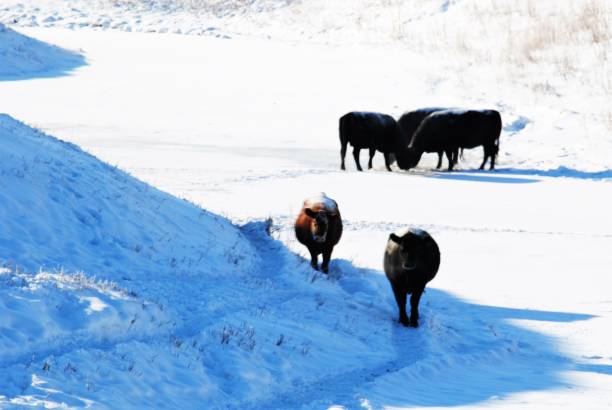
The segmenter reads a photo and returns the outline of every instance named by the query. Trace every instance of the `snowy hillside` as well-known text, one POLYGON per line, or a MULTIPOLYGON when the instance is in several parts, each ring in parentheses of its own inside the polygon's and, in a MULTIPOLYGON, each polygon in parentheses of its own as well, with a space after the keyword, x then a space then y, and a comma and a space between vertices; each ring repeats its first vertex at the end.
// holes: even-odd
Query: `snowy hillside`
POLYGON ((225 220, 145 185, 83 152, 75 146, 37 132, 5 115, 0 118, 3 196, 0 209, 2 255, 6 260, 0 283, 2 317, 0 403, 51 406, 62 404, 75 407, 138 408, 143 406, 196 408, 205 402, 207 408, 323 408, 338 403, 348 408, 405 405, 460 405, 525 390, 547 389, 567 385, 557 374, 576 366, 556 348, 553 340, 507 319, 563 323, 589 319, 592 315, 503 308, 469 303, 433 288, 424 299, 424 322, 418 332, 407 331, 395 322, 393 301, 385 278, 370 269, 358 269, 346 260, 333 260, 330 280, 311 270, 307 261, 286 250, 284 246, 268 237, 266 223, 251 223, 238 230, 225 220), (447 386, 443 397, 431 390, 431 384, 447 386), (406 383, 415 396, 401 394, 406 383))
MULTIPOLYGON (((132 368, 137 358, 125 359, 127 353, 143 358, 143 343, 150 349, 159 349, 161 357, 173 354, 171 338, 196 333, 206 321, 205 311, 210 309, 210 280, 231 274, 236 281, 248 274, 259 261, 243 234, 224 219, 163 193, 88 155, 75 146, 40 133, 3 114, 0 118, 2 193, 0 210, 1 252, 4 267, 1 277, 1 308, 2 314, 0 391, 12 401, 35 403, 39 400, 67 400, 74 405, 84 405, 89 401, 75 392, 73 384, 92 392, 100 390, 113 360, 132 368), (63 387, 68 390, 57 390, 57 399, 49 389, 63 387), (189 298, 190 292, 197 292, 198 298, 189 298)), ((148 388, 157 388, 159 382, 152 380, 148 388)))
POLYGON ((0 23, 0 81, 29 78, 33 75, 38 76, 53 76, 60 75, 84 64, 84 58, 78 54, 25 36, 7 27, 0 23))
POLYGON ((0 408, 45 408, 370 409, 395 408, 511 409, 569 407, 599 409, 612 407, 612 373, 610 276, 612 233, 609 205, 612 192, 610 81, 612 10, 606 1, 354 0, 133 0, 5 0, 0 9, 0 69, 0 159, 0 408), (496 172, 474 170, 482 160, 482 149, 468 150, 455 173, 434 171, 435 155, 427 154, 415 170, 387 172, 378 153, 372 169, 359 174, 348 157, 346 173, 339 170, 338 117, 350 110, 375 110, 398 116, 411 108, 432 106, 491 107, 501 111, 504 125, 496 172), (420 328, 407 329, 397 323, 397 308, 381 264, 388 233, 409 225, 427 230, 441 247, 441 268, 422 297, 420 328), (310 268, 306 249, 296 241, 292 225, 305 197, 323 191, 338 202, 345 231, 333 254, 328 277, 310 268))

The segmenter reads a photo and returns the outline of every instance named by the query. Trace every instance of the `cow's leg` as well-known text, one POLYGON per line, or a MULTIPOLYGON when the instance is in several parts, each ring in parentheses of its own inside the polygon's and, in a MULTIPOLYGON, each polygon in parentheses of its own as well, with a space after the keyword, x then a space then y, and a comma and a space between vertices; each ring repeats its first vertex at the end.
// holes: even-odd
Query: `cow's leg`
POLYGON ((391 154, 389 153, 383 153, 385 162, 385 165, 388 171, 390 172, 392 171, 391 166, 392 161, 391 158, 391 154))
POLYGON ((376 152, 376 149, 374 148, 369 148, 369 156, 368 169, 371 169, 373 166, 372 162, 376 152))
POLYGON ((392 283, 391 285, 399 310, 399 322, 405 326, 409 326, 409 320, 406 312, 406 308, 407 294, 406 289, 402 286, 392 283))
POLYGON ((489 150, 485 147, 483 147, 484 153, 484 158, 482 163, 480 167, 478 168, 481 170, 483 170, 488 158, 490 155, 489 150))
POLYGON ((331 248, 324 250, 322 254, 323 258, 322 263, 322 270, 324 273, 328 273, 328 270, 332 252, 333 248, 329 247, 331 248))
POLYGON ((452 171, 453 169, 454 164, 453 159, 453 150, 446 150, 445 152, 448 160, 449 166, 448 171, 452 171))
POLYGON ((362 168, 360 164, 359 157, 360 152, 360 148, 356 147, 354 147, 353 150, 353 154, 356 164, 358 171, 362 171, 362 168))
POLYGON ((491 153, 491 159, 490 166, 490 170, 494 170, 495 164, 495 160, 498 153, 497 147, 494 147, 491 153))
POLYGON ((438 156, 438 162, 436 168, 437 169, 439 169, 441 166, 442 165, 443 151, 439 151, 437 152, 438 156))
POLYGON ((314 251, 309 249, 309 250, 311 257, 311 267, 316 270, 318 270, 318 254, 314 251))
POLYGON ((418 327, 418 322, 419 316, 418 307, 420 300, 422 294, 424 290, 424 286, 415 290, 412 294, 410 298, 411 311, 410 318, 410 323, 409 323, 411 327, 418 327))
POLYGON ((341 157, 341 170, 345 170, 345 157, 347 149, 347 143, 342 143, 341 145, 341 149, 340 153, 341 157))

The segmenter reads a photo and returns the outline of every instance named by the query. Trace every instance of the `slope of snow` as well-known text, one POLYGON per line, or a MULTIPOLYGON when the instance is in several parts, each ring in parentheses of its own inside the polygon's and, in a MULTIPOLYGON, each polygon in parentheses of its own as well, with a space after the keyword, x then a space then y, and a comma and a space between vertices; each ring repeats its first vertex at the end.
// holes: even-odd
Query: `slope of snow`
MULTIPOLYGON (((360 407, 467 405, 527 391, 546 391, 575 386, 563 374, 606 368, 599 364, 579 364, 578 359, 561 348, 556 336, 580 333, 594 315, 564 312, 561 303, 547 303, 551 311, 467 302, 444 290, 430 288, 422 303, 423 326, 416 332, 402 327, 395 321, 396 309, 387 281, 377 268, 386 235, 398 226, 355 222, 355 200, 350 200, 337 186, 334 190, 347 206, 344 212, 348 229, 332 263, 329 280, 310 268, 308 262, 265 233, 279 229, 278 238, 302 253, 279 216, 278 224, 250 223, 238 230, 225 220, 158 191, 93 158, 75 147, 33 130, 7 116, 2 116, 2 231, 2 255, 9 261, 1 275, 2 349, 0 388, 4 405, 20 405, 128 408, 147 406, 195 408, 206 402, 207 408, 325 408, 329 406, 360 407), (356 265, 341 257, 361 248, 356 265), (64 271, 39 271, 39 266, 64 267, 64 271), (442 394, 433 386, 447 386, 442 394), (541 323, 535 330, 530 324, 541 323)), ((462 236, 437 225, 428 227, 447 255, 437 283, 460 290, 454 271, 471 262, 460 255, 456 240, 462 236)), ((520 239, 527 250, 539 239, 514 233, 494 245, 500 248, 515 247, 520 239)), ((228 211, 252 194, 244 187, 232 191, 240 197, 224 204, 228 211)), ((383 173, 370 175, 367 179, 401 182, 405 177, 383 173)), ((572 246, 563 236, 551 237, 557 245, 572 246)), ((588 236, 596 250, 607 240, 588 236)), ((280 190, 293 199, 296 184, 280 190)), ((511 276, 514 265, 497 275, 511 276)), ((264 183, 252 188, 271 193, 264 183)), ((368 175, 344 174, 350 180, 368 175)), ((258 207, 249 207, 247 212, 258 214, 258 207)))
POLYGON ((0 383, 4 404, 91 406, 139 408, 144 405, 194 408, 205 402, 207 408, 322 408, 336 403, 351 408, 362 406, 465 404, 522 391, 558 388, 568 385, 558 374, 575 368, 572 360, 557 348, 555 340, 507 319, 564 323, 587 320, 591 315, 486 306, 465 302, 441 290, 430 289, 423 302, 423 324, 419 332, 408 331, 395 322, 395 307, 385 278, 370 269, 358 269, 347 260, 335 259, 329 280, 312 270, 304 259, 292 253, 265 233, 272 228, 264 223, 248 223, 240 231, 221 218, 158 191, 93 158, 75 147, 40 133, 6 116, 1 116, 3 194, 0 220, 3 224, 2 255, 10 260, 2 274, 2 369, 0 383), (41 266, 57 266, 78 274, 34 272, 41 266), (431 395, 432 376, 436 384, 450 383, 443 396, 431 395), (397 386, 409 382, 410 396, 397 386), (499 370, 494 362, 512 363, 499 370), (461 384, 449 382, 456 377, 463 379, 461 384), (530 366, 535 359, 540 364, 536 370, 530 366), (520 372, 522 378, 507 377, 520 372))
POLYGON ((56 140, 25 126, 6 115, 2 115, 0 125, 3 161, 0 167, 2 174, 2 232, 20 237, 16 244, 6 236, 3 240, 3 259, 8 263, 30 271, 36 271, 42 266, 51 269, 80 270, 115 281, 131 281, 153 275, 158 271, 160 275, 171 273, 178 275, 193 274, 193 266, 206 257, 211 259, 205 266, 210 275, 220 270, 224 259, 228 260, 227 249, 236 247, 236 253, 249 253, 237 231, 224 219, 163 193, 84 153, 74 145, 56 140))
MULTIPOLYGON (((287 199, 297 200, 305 186, 312 190, 330 175, 302 177, 298 181, 268 180, 238 183, 210 204, 237 216, 246 211, 247 219, 271 212, 277 223, 248 223, 239 232, 224 220, 153 189, 71 146, 2 116, 3 170, 2 254, 13 260, 2 273, 3 355, 0 389, 4 405, 23 405, 122 408, 160 407, 207 408, 289 408, 443 406, 522 403, 527 393, 536 395, 530 400, 552 400, 545 392, 589 389, 593 406, 606 405, 607 348, 589 341, 593 334, 603 335, 611 319, 605 312, 605 293, 595 282, 609 262, 605 249, 610 239, 597 233, 601 227, 567 225, 568 232, 552 233, 502 229, 516 223, 504 220, 499 231, 479 229, 476 220, 463 219, 471 228, 444 227, 436 212, 451 220, 454 214, 440 208, 431 214, 412 208, 410 219, 434 234, 443 250, 443 265, 434 285, 421 302, 422 324, 417 332, 398 326, 393 298, 379 266, 386 235, 406 223, 402 203, 373 207, 351 188, 357 183, 393 192, 408 182, 411 190, 440 189, 433 197, 444 196, 450 187, 466 191, 469 183, 417 178, 385 173, 338 173, 337 184, 329 185, 342 205, 347 230, 334 258, 329 279, 312 270, 290 232, 291 214, 283 218, 287 199), (589 251, 591 288, 577 292, 572 276, 557 278, 556 297, 544 300, 536 296, 559 271, 580 266, 583 255, 570 253, 577 235, 589 251), (42 265, 57 265, 59 260, 69 272, 27 273, 42 265), (156 252, 124 246, 144 241, 149 237, 156 252), (511 254, 498 266, 498 249, 513 249, 520 263, 511 254), (93 204, 99 205, 99 218, 82 217, 93 204), (547 266, 560 248, 567 257, 547 266), (490 265, 497 264, 493 281, 485 280, 490 265), (259 194, 260 201, 244 208, 245 201, 259 194), (265 231, 275 231, 281 242, 271 239, 265 231), (201 262, 189 258, 203 251, 201 262), (458 298, 454 292, 469 296, 473 301, 458 298), (473 257, 487 257, 475 266, 473 257), (29 204, 29 208, 11 206, 16 203, 29 204), (523 272, 522 263, 534 266, 523 272), (535 246, 542 252, 530 256, 535 246), (531 282, 528 291, 520 283, 531 282), (389 221, 379 220, 381 211, 389 221)), ((542 198, 572 185, 548 186, 542 198)), ((453 209, 469 209, 465 204, 454 202, 453 209)), ((372 198, 389 196, 374 190, 372 198)), ((594 192, 603 183, 592 182, 594 192)))
MULTIPOLYGON (((140 345, 149 343, 159 347, 162 360, 172 360, 171 340, 175 335, 196 333, 211 302, 206 294, 214 278, 230 273, 236 278, 247 275, 259 260, 244 236, 226 220, 155 189, 98 160, 71 144, 60 141, 29 128, 6 115, 0 115, 1 163, 0 250, 5 268, 2 274, 2 367, 0 383, 5 400, 17 403, 23 400, 63 400, 64 395, 72 397, 68 403, 88 403, 66 391, 55 390, 45 375, 67 377, 80 388, 109 373, 108 361, 129 364, 122 351, 138 354, 142 358, 140 345), (188 296, 196 291, 198 298, 188 296)), ((148 388, 157 389, 156 382, 152 381, 148 388)))
POLYGON ((62 75, 84 64, 84 58, 77 53, 62 49, 23 35, 11 29, 0 23, 0 81, 22 79, 34 77, 46 77, 62 75))
MULTIPOLYGON (((612 231, 608 202, 612 194, 609 153, 612 148, 606 121, 590 108, 603 107, 605 89, 573 76, 564 77, 545 63, 527 65, 530 78, 470 61, 470 53, 454 43, 439 48, 442 56, 385 42, 400 4, 388 1, 322 2, 240 2, 253 10, 242 12, 237 2, 216 2, 218 9, 193 9, 208 2, 98 2, 45 0, 40 2, 5 2, 0 8, 1 22, 18 17, 20 26, 47 24, 53 27, 89 27, 104 13, 124 31, 163 31, 190 25, 206 30, 209 16, 242 27, 255 37, 309 38, 309 43, 330 41, 344 46, 278 42, 231 35, 232 39, 83 30, 23 29, 24 34, 87 55, 89 64, 69 76, 0 83, 0 110, 84 148, 105 162, 4 115, 0 117, 0 256, 4 266, 0 274, 0 407, 189 408, 524 408, 568 406, 597 409, 611 407, 612 351, 608 340, 612 319, 609 293, 612 231), (433 172, 434 156, 428 156, 414 171, 387 173, 378 154, 372 172, 356 173, 351 158, 348 172, 339 172, 337 117, 350 110, 377 110, 397 115, 410 108, 430 105, 493 107, 501 110, 504 123, 498 172, 474 172, 482 157, 479 148, 468 152, 457 173, 433 172), (442 267, 421 301, 422 324, 418 330, 398 326, 397 309, 382 269, 382 255, 389 233, 410 226, 426 229, 441 246, 442 267), (292 232, 293 220, 307 195, 323 191, 339 202, 346 230, 333 255, 329 278, 312 270, 292 232), (374 4, 345 20, 337 12, 374 4), (275 14, 292 26, 261 24, 275 14), (107 164, 118 165, 150 186, 107 164), (381 24, 382 30, 366 26, 370 20, 381 24)), ((426 1, 399 20, 409 19, 426 36, 469 16, 479 3, 464 1, 426 1)), ((460 24, 471 36, 482 26, 460 24)), ((500 40, 498 31, 482 44, 500 40)))

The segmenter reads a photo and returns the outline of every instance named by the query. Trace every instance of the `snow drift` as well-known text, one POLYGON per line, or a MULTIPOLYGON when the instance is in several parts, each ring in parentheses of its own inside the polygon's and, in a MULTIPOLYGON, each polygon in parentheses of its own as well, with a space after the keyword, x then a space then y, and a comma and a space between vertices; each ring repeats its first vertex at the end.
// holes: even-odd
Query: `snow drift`
MULTIPOLYGON (((211 300, 189 300, 189 290, 207 286, 206 281, 229 271, 235 276, 247 273, 256 259, 253 250, 240 232, 226 220, 157 190, 98 160, 71 144, 57 140, 30 128, 6 115, 0 115, 1 164, 0 223, 0 254, 4 267, 0 277, 0 358, 0 393, 14 397, 12 403, 27 402, 41 404, 33 396, 21 394, 28 386, 47 397, 48 393, 35 376, 36 371, 57 372, 92 386, 92 375, 88 373, 92 366, 108 376, 108 367, 92 357, 87 364, 78 364, 84 355, 117 353, 118 345, 129 340, 128 351, 141 350, 138 345, 148 338, 164 340, 186 328, 193 318, 181 311, 188 308, 194 315, 211 300), (72 358, 56 370, 53 358, 67 354, 72 358), (194 281, 200 284, 190 288, 194 281)), ((65 402, 72 405, 83 405, 88 402, 74 399, 65 402)))
POLYGON ((49 77, 63 75, 85 63, 84 57, 77 53, 54 46, 26 36, 11 29, 0 23, 0 81, 22 79, 37 77, 49 77))

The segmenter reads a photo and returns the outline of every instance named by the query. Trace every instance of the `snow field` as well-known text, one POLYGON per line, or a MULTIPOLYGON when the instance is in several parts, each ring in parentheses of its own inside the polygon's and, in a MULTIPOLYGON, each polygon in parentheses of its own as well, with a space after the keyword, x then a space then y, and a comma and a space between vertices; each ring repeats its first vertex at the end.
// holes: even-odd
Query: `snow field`
MULTIPOLYGON (((3 392, 5 404, 138 407, 145 400, 156 407, 195 406, 203 401, 213 408, 224 406, 255 408, 321 408, 336 404, 353 407, 463 405, 527 390, 541 391, 569 385, 559 374, 580 369, 575 357, 558 349, 554 330, 547 336, 521 323, 566 323, 562 335, 573 334, 591 314, 564 313, 565 302, 551 305, 552 311, 506 307, 464 301, 442 289, 449 288, 479 300, 488 300, 473 284, 486 278, 487 262, 467 276, 473 259, 457 246, 467 232, 425 225, 447 252, 439 276, 422 300, 423 324, 418 332, 409 332, 395 322, 396 310, 388 284, 378 267, 387 236, 393 227, 384 222, 353 222, 352 185, 339 181, 334 198, 350 206, 341 208, 348 228, 333 260, 329 279, 311 270, 306 260, 287 251, 282 243, 269 240, 264 223, 249 223, 238 232, 222 220, 202 211, 191 223, 214 226, 230 238, 242 238, 242 261, 228 261, 224 243, 216 255, 209 245, 206 263, 190 263, 186 272, 158 259, 147 269, 138 270, 141 251, 119 260, 132 268, 118 276, 114 264, 98 271, 97 265, 73 251, 71 237, 91 232, 91 226, 61 213, 83 208, 67 200, 56 206, 55 226, 81 227, 75 234, 60 236, 52 254, 63 258, 65 266, 83 266, 97 277, 42 273, 31 275, 6 269, 3 291, 8 297, 3 309, 13 321, 6 328, 19 330, 19 338, 28 341, 12 362, 4 362, 3 392), (432 391, 431 385, 447 387, 443 394, 432 391), (243 275, 232 268, 234 262, 247 271, 243 275), (111 279, 121 283, 124 289, 103 281, 111 279), (410 380, 409 394, 399 386, 410 380), (46 301, 33 306, 22 299, 46 301), (530 378, 507 377, 528 372, 530 378), (352 263, 342 257, 353 252, 352 263), (503 370, 492 363, 505 362, 503 370), (459 279, 451 266, 463 273, 459 279), (347 193, 337 189, 344 184, 347 193)), ((22 182, 22 195, 45 194, 45 186, 70 187, 77 193, 95 184, 88 181, 107 175, 103 193, 121 190, 125 199, 148 195, 132 187, 142 185, 75 148, 34 131, 5 116, 2 120, 6 161, 4 174, 22 182), (74 168, 83 174, 81 178, 69 181, 74 168)), ((533 306, 532 298, 521 287, 521 267, 507 263, 498 276, 513 278, 514 287, 497 289, 490 284, 484 286, 513 306, 518 301, 508 294, 522 295, 518 305, 533 306)), ((499 235, 489 254, 496 259, 494 249, 516 247, 516 242, 532 238, 518 253, 526 256, 539 236, 519 231, 499 235)), ((263 194, 268 182, 296 201, 298 187, 320 185, 322 176, 315 175, 281 188, 275 180, 246 184, 263 194)), ((369 173, 338 173, 341 179, 406 182, 405 174, 369 173)), ((302 253, 290 237, 290 222, 283 228, 281 217, 271 231, 292 249, 302 253)), ((16 242, 26 255, 35 255, 46 248, 19 235, 16 242)), ((580 361, 599 370, 599 361, 589 348, 580 361)), ((571 239, 552 233, 553 242, 571 248, 571 239)), ((371 220, 382 212, 403 212, 396 205, 369 213, 371 220)), ((113 217, 105 216, 101 228, 118 229, 113 217)), ((6 338, 4 351, 15 351, 17 343, 6 338)), ((568 296, 576 292, 568 285, 562 297, 580 303, 568 296)), ((166 228, 161 207, 156 224, 166 228)), ((85 198, 99 202, 101 194, 89 193, 85 198)), ((419 187, 427 178, 407 178, 419 187)), ((249 196, 245 186, 229 191, 249 196)), ((179 230, 188 232, 190 223, 183 219, 179 230)), ((184 202, 168 199, 170 209, 175 208, 184 202)), ((150 197, 166 196, 148 187, 150 197)), ((166 250, 160 245, 158 252, 177 252, 177 246, 166 250)), ((143 223, 141 217, 129 218, 133 224, 143 223)), ((532 284, 537 293, 547 280, 541 277, 543 285, 532 284)), ((369 183, 385 191, 394 187, 369 183)), ((35 226, 35 222, 24 219, 23 226, 35 226)), ((140 205, 159 202, 143 198, 140 205)), ((135 235, 126 230, 124 242, 135 235)), ((218 235, 202 234, 202 241, 218 235)), ((224 199, 228 213, 227 205, 241 202, 224 199)), ((590 299, 595 294, 591 289, 584 296, 590 299)), ((259 208, 248 208, 249 212, 259 213, 259 208)), ((547 272, 537 264, 533 270, 547 272)), ((593 266, 605 266, 595 259, 593 266)), ((52 197, 41 203, 53 204, 52 197)))
POLYGON ((0 116, 1 155, 0 244, 5 267, 0 275, 1 315, 0 407, 23 405, 116 408, 202 408, 509 408, 562 405, 596 409, 610 406, 611 351, 607 343, 611 319, 607 284, 611 227, 606 198, 610 197, 609 140, 599 117, 588 123, 582 113, 559 109, 568 99, 537 96, 529 89, 495 83, 495 76, 475 69, 483 85, 473 88, 443 61, 433 61, 395 47, 296 45, 246 39, 232 41, 181 36, 26 29, 26 33, 85 55, 89 64, 65 75, 42 79, 32 72, 22 74, 31 81, 0 83, 0 110, 83 147, 108 163, 6 116, 0 116), (505 120, 498 173, 472 171, 482 158, 478 149, 468 153, 459 173, 432 172, 432 155, 415 172, 386 172, 378 155, 373 172, 339 172, 337 117, 350 109, 375 109, 396 115, 409 108, 430 105, 496 106, 505 120), (380 267, 388 233, 405 226, 423 227, 440 245, 443 265, 421 301, 422 325, 416 332, 396 324, 396 305, 380 267), (303 249, 292 236, 292 221, 308 194, 323 191, 337 201, 346 225, 343 239, 334 251, 329 278, 310 269, 303 249))

